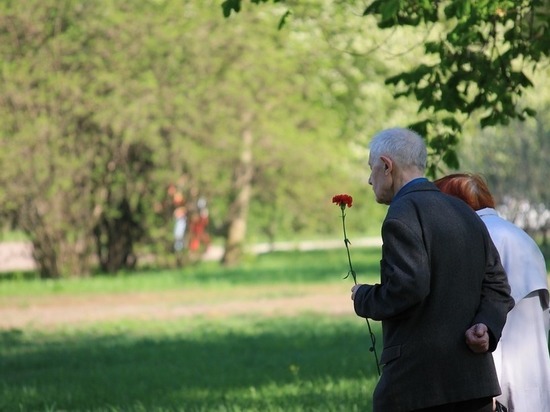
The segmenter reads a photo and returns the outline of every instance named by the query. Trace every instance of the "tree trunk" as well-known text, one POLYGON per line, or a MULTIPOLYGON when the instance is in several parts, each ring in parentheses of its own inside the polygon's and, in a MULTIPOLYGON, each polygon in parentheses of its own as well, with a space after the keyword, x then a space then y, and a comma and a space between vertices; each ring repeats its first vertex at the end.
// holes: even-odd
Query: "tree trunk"
POLYGON ((50 242, 36 238, 32 243, 33 245, 33 250, 32 255, 38 269, 41 278, 44 279, 60 278, 60 274, 57 263, 57 255, 54 249, 54 245, 50 242))
POLYGON ((230 205, 228 217, 228 228, 224 254, 222 258, 222 264, 226 266, 232 265, 238 262, 242 255, 247 228, 247 221, 252 189, 253 167, 252 157, 253 136, 250 126, 252 115, 246 114, 244 121, 245 126, 242 136, 242 149, 239 163, 235 169, 233 185, 233 189, 234 199, 230 205))
POLYGON ((134 267, 136 263, 136 257, 133 251, 133 245, 137 235, 141 228, 134 220, 128 203, 125 199, 119 207, 120 216, 114 219, 107 219, 103 217, 100 222, 95 228, 94 233, 96 240, 97 253, 102 271, 109 273, 114 273, 121 269, 130 269, 134 267))
POLYGON ((45 224, 45 219, 39 211, 40 207, 32 199, 28 199, 18 213, 18 218, 20 226, 30 237, 33 245, 32 255, 41 278, 59 278, 61 275, 58 263, 58 253, 56 249, 57 241, 53 237, 53 233, 54 229, 50 226, 45 224))

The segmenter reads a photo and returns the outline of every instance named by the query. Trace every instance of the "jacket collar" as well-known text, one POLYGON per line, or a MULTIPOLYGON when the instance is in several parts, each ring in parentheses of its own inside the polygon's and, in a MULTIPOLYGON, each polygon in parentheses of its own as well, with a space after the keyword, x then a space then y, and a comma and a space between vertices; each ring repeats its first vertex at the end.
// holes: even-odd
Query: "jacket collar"
POLYGON ((476 211, 476 212, 479 216, 494 215, 498 215, 497 211, 493 208, 484 208, 476 211))
POLYGON ((430 182, 429 182, 427 178, 423 177, 419 177, 412 180, 406 183, 396 194, 393 198, 391 202, 392 203, 399 199, 404 195, 412 191, 422 190, 426 190, 428 189, 432 190, 437 187, 430 182))

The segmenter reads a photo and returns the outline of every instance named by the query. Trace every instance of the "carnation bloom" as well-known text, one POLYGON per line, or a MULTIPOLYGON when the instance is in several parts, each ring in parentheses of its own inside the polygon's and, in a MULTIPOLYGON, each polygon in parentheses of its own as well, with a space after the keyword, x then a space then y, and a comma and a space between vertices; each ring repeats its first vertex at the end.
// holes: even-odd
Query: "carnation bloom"
POLYGON ((341 211, 342 224, 343 226, 344 242, 346 247, 348 258, 349 267, 350 269, 346 278, 351 274, 354 281, 356 284, 356 274, 353 269, 349 249, 349 244, 352 244, 347 237, 346 231, 345 220, 345 207, 352 207, 353 198, 349 195, 345 194, 333 195, 332 202, 336 204, 340 207, 341 211))
POLYGON ((341 195, 336 195, 332 197, 332 202, 339 205, 342 210, 344 210, 346 206, 348 207, 352 207, 353 198, 349 195, 345 194, 339 194, 341 195))

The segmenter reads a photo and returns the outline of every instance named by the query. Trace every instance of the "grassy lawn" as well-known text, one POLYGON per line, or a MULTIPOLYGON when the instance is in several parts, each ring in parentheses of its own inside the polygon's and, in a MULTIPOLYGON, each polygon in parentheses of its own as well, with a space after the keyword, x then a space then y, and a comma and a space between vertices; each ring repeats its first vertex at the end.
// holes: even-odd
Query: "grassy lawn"
MULTIPOLYGON (((199 315, 170 319, 151 319, 131 318, 40 327, 39 323, 30 327, 0 329, 0 411, 369 411, 377 373, 365 322, 355 316, 351 311, 346 314, 316 313, 300 311, 291 316, 277 316, 251 312, 218 316, 199 315)), ((334 287, 336 293, 349 290, 353 281, 341 279, 346 273, 345 250, 334 251, 273 253, 251 258, 237 268, 225 269, 212 262, 180 270, 158 272, 152 271, 84 279, 72 279, 46 282, 20 279, 0 280, 0 308, 46 301, 50 304, 68 297, 86 300, 98 295, 172 292, 179 293, 191 302, 243 301, 269 296, 270 298, 334 287)), ((375 248, 351 251, 359 280, 376 279, 380 251, 375 248)), ((378 324, 373 323, 375 333, 380 336, 378 324)))
POLYGON ((50 331, 4 331, 1 336, 1 381, 0 410, 12 411, 237 411, 368 411, 376 376, 375 364, 368 350, 366 326, 352 317, 322 317, 303 314, 292 318, 260 318, 255 316, 224 319, 223 323, 201 318, 183 321, 103 323, 88 327, 50 331))
MULTIPOLYGON (((307 285, 323 283, 344 283, 351 286, 352 279, 343 280, 347 273, 347 258, 343 245, 341 250, 276 252, 248 257, 238 267, 224 268, 215 262, 207 262, 177 270, 167 270, 161 271, 152 269, 127 273, 120 273, 115 276, 102 275, 86 278, 52 280, 26 279, 28 274, 8 273, 0 274, 0 298, 19 296, 53 296, 67 294, 120 293, 146 291, 156 291, 186 289, 194 287, 207 288, 230 288, 241 285, 253 285, 284 284, 307 285)), ((378 278, 380 252, 379 248, 363 248, 352 250, 353 267, 358 275, 358 281, 366 280, 368 275, 373 279, 378 278)))

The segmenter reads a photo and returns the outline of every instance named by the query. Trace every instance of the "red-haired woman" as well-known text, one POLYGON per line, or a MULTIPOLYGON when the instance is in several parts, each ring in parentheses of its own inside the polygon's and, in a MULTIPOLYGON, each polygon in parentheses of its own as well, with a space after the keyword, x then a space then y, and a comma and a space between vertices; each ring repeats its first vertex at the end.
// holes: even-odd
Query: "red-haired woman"
POLYGON ((497 348, 493 353, 502 393, 497 399, 502 404, 511 412, 543 411, 550 412, 550 358, 548 348, 548 335, 550 326, 549 297, 547 274, 544 257, 534 240, 521 229, 512 223, 500 217, 495 210, 495 201, 482 177, 474 174, 452 174, 435 181, 436 186, 443 192, 462 199, 477 212, 487 227, 491 237, 500 255, 502 263, 507 273, 515 306, 508 314, 507 321, 497 348))

